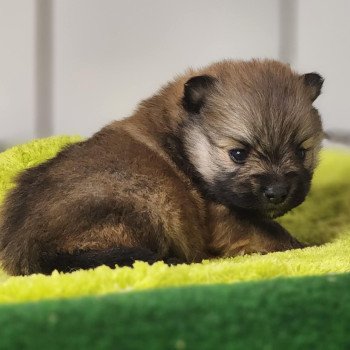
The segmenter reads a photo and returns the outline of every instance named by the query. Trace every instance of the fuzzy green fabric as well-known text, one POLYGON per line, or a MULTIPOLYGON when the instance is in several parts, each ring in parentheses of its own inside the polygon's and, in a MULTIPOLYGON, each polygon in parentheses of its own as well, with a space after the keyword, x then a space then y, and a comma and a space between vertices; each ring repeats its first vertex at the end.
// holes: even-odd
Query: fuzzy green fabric
MULTIPOLYGON (((311 193, 305 203, 281 219, 282 223, 301 240, 312 243, 327 243, 317 247, 264 255, 242 256, 229 259, 206 261, 201 264, 183 265, 170 267, 162 263, 158 263, 151 266, 145 263, 136 263, 134 268, 118 268, 113 270, 103 266, 93 270, 76 272, 69 274, 61 274, 54 272, 52 276, 35 275, 24 277, 10 277, 0 271, 0 303, 21 302, 54 298, 64 298, 153 288, 200 284, 229 283, 244 281, 266 279, 282 276, 300 276, 350 272, 350 182, 349 178, 350 168, 350 154, 345 151, 324 151, 321 156, 321 163, 316 173, 311 193)), ((79 140, 79 137, 51 137, 12 148, 0 154, 0 198, 3 198, 7 190, 13 186, 14 176, 20 171, 28 167, 33 166, 53 156, 65 145, 79 140)))
MULTIPOLYGON (((297 237, 306 242, 323 244, 317 247, 264 255, 242 256, 229 259, 206 261, 201 264, 183 265, 169 267, 161 262, 150 266, 145 263, 137 262, 133 268, 120 268, 112 269, 102 266, 95 269, 67 274, 54 272, 51 276, 35 275, 23 277, 10 277, 0 270, 0 349, 123 349, 247 349, 349 349, 350 299, 350 219, 350 154, 346 151, 324 151, 313 183, 312 190, 306 202, 280 220, 297 237)), ((66 144, 78 141, 80 137, 52 137, 12 148, 0 154, 0 202, 12 186, 15 175, 22 170, 40 163, 53 156, 66 144)))
POLYGON ((350 349, 349 325, 350 321, 350 274, 334 276, 312 277, 293 279, 277 279, 270 281, 242 283, 231 285, 219 285, 164 289, 135 293, 117 294, 100 297, 91 297, 74 300, 49 301, 22 305, 0 305, 0 349, 5 350, 15 349, 28 350, 46 349, 69 350, 83 349, 88 350, 122 349, 183 350, 229 349, 242 350, 304 349, 331 350, 350 349))

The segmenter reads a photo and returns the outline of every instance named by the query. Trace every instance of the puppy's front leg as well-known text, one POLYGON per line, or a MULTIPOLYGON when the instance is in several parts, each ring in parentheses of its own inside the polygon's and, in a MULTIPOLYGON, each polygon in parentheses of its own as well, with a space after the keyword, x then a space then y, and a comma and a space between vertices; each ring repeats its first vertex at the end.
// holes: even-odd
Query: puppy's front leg
POLYGON ((265 254, 271 252, 302 248, 306 246, 289 234, 289 232, 276 222, 272 221, 262 221, 260 222, 256 222, 249 227, 247 226, 246 239, 241 239, 236 242, 229 244, 223 252, 224 256, 233 256, 246 254, 259 253, 265 254))
POLYGON ((277 251, 282 251, 299 248, 303 248, 305 246, 289 234, 281 225, 274 221, 265 219, 257 220, 251 220, 243 219, 233 214, 226 208, 220 205, 214 205, 211 211, 210 229, 212 238, 210 244, 209 249, 214 255, 226 257, 246 254, 259 253, 265 253, 277 251))

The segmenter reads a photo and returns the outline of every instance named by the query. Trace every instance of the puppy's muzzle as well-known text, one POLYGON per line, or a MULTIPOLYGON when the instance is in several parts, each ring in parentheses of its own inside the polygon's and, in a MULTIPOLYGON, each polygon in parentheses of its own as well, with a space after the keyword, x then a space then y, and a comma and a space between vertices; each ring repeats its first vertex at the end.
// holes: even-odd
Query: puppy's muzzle
POLYGON ((262 193, 263 199, 267 204, 274 205, 282 204, 287 198, 290 191, 290 188, 288 184, 284 183, 280 182, 282 183, 275 183, 268 186, 262 188, 262 193))

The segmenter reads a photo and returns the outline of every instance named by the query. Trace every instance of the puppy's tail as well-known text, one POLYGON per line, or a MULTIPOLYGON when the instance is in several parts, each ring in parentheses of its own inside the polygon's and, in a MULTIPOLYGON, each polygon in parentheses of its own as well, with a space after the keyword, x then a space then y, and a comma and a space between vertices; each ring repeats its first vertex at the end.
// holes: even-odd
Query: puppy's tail
POLYGON ((103 250, 80 250, 73 253, 56 253, 53 255, 50 254, 41 256, 40 263, 41 273, 48 274, 55 270, 62 272, 71 272, 80 269, 90 269, 101 265, 105 265, 114 268, 116 265, 121 266, 132 266, 135 261, 144 261, 151 264, 159 260, 159 255, 148 249, 135 247, 131 248, 125 247, 116 247, 103 250))

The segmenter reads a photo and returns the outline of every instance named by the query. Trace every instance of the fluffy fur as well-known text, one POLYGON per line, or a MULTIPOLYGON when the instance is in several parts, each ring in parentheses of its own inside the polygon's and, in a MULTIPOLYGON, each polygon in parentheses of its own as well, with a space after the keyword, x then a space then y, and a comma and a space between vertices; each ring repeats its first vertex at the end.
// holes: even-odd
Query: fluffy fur
POLYGON ((88 140, 70 146, 45 163, 24 172, 17 179, 17 186, 8 195, 3 208, 0 235, 0 248, 2 264, 9 274, 49 273, 54 269, 66 271, 106 264, 130 265, 135 260, 155 261, 164 260, 170 263, 199 261, 205 258, 290 249, 303 246, 272 219, 283 214, 303 201, 308 191, 323 134, 320 118, 312 103, 321 91, 323 80, 317 73, 300 75, 292 71, 289 66, 270 60, 260 61, 254 60, 249 62, 223 61, 197 71, 190 70, 170 83, 149 99, 142 102, 134 115, 105 127, 88 140), (242 163, 232 157, 232 150, 243 150, 247 156, 242 163))

